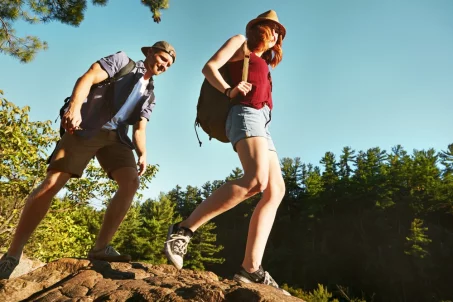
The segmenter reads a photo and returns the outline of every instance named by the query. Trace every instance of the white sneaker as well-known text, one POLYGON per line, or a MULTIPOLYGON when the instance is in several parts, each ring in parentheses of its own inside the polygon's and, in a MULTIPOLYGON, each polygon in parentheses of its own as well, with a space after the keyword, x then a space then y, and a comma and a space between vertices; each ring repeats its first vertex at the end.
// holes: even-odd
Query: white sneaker
POLYGON ((193 235, 193 232, 186 228, 180 228, 177 223, 169 227, 169 229, 164 247, 165 254, 167 258, 177 269, 181 269, 183 266, 183 258, 187 251, 188 244, 190 240, 193 235))

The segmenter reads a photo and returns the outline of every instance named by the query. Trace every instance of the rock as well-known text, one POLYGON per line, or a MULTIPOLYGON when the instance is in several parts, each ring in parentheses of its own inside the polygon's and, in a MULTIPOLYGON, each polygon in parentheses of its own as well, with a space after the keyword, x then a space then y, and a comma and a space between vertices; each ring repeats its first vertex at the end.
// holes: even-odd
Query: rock
POLYGON ((33 301, 48 302, 61 301, 153 301, 170 302, 188 301, 219 302, 223 301, 268 302, 303 301, 297 298, 285 296, 281 291, 270 286, 254 284, 242 284, 238 282, 226 279, 220 280, 214 273, 206 271, 178 270, 174 267, 169 265, 154 265, 142 263, 111 263, 100 261, 91 261, 82 259, 64 258, 48 264, 17 278, 0 281, 0 301, 33 301))
MULTIPOLYGON (((38 260, 28 258, 24 255, 21 260, 19 264, 16 268, 11 276, 11 278, 15 278, 21 276, 30 272, 36 269, 45 265, 46 264, 38 260)), ((0 254, 0 259, 3 255, 4 254, 0 254)))

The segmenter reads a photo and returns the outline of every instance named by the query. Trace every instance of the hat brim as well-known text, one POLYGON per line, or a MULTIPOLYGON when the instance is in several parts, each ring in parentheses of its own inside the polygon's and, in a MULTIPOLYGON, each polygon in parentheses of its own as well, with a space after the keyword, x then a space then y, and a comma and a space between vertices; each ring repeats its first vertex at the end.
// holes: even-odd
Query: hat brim
POLYGON ((142 47, 141 49, 142 53, 146 56, 148 55, 148 52, 151 47, 142 47))
MULTIPOLYGON (((149 49, 154 48, 158 50, 162 51, 166 53, 169 53, 165 50, 160 48, 149 46, 145 46, 147 47, 142 47, 141 50, 145 57, 148 55, 149 49)), ((175 57, 170 54, 169 54, 172 58, 173 60, 173 64, 175 61, 175 57)))
POLYGON ((247 26, 246 27, 246 31, 250 30, 248 29, 250 28, 256 24, 259 23, 266 21, 270 21, 279 26, 281 32, 282 40, 285 38, 286 34, 286 28, 280 23, 272 19, 263 17, 258 17, 248 22, 247 26))

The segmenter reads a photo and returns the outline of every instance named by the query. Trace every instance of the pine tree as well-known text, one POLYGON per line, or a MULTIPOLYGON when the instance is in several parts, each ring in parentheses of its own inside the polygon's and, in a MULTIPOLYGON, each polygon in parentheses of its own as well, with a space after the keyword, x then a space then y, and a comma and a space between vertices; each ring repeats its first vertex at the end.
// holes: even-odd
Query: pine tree
POLYGON ((166 263, 166 259, 162 252, 163 245, 166 239, 168 229, 171 224, 181 220, 180 216, 175 215, 174 209, 175 205, 169 198, 168 196, 161 193, 157 200, 147 199, 142 205, 140 211, 140 219, 142 220, 142 224, 139 235, 146 239, 146 242, 143 246, 141 252, 141 259, 150 261, 153 264, 166 263))
POLYGON ((406 237, 408 247, 405 253, 411 255, 415 257, 422 258, 426 257, 430 253, 424 248, 433 241, 426 235, 428 228, 423 226, 423 220, 416 218, 412 221, 411 225, 409 237, 406 237))
POLYGON ((130 208, 125 218, 121 224, 112 241, 113 246, 120 252, 124 254, 129 254, 134 260, 138 260, 142 258, 144 247, 148 243, 148 238, 142 236, 141 231, 143 222, 140 218, 140 210, 141 206, 138 202, 134 202, 130 208))
MULTIPOLYGON (((13 26, 16 21, 24 21, 31 24, 36 24, 56 21, 75 27, 79 26, 84 19, 84 15, 87 5, 87 0, 61 0, 57 1, 47 0, 30 0, 26 1, 8 0, 1 0, 0 5, 0 52, 14 57, 25 63, 33 60, 37 52, 48 48, 47 42, 41 41, 38 37, 34 36, 18 37, 13 26)), ((149 8, 153 15, 153 19, 157 23, 161 22, 160 11, 163 9, 167 9, 169 0, 142 0, 141 3, 149 8)), ((93 5, 105 6, 109 0, 91 0, 93 5)))
POLYGON ((225 260, 224 258, 220 258, 216 255, 223 249, 223 246, 217 243, 217 236, 214 232, 216 226, 214 222, 209 222, 202 226, 195 232, 190 245, 189 243, 188 252, 185 258, 185 267, 193 269, 204 270, 206 265, 213 264, 222 264, 225 260))

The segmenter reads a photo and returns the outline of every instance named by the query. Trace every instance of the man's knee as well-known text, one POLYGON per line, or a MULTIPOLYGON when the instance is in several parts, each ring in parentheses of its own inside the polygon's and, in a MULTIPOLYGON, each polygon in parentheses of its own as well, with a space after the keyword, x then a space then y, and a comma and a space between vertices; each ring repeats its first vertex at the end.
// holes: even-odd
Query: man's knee
POLYGON ((70 174, 62 172, 49 171, 46 177, 39 187, 35 190, 35 193, 40 195, 45 194, 47 194, 56 195, 62 188, 70 178, 70 174))
POLYGON ((139 179, 137 175, 136 175, 134 176, 133 176, 117 181, 118 184, 120 189, 135 194, 139 187, 139 179))

